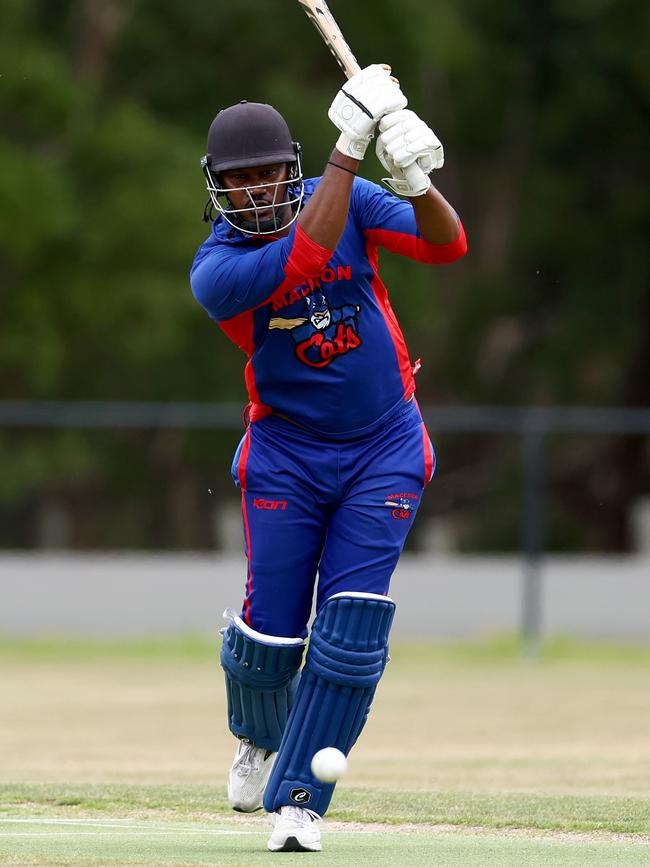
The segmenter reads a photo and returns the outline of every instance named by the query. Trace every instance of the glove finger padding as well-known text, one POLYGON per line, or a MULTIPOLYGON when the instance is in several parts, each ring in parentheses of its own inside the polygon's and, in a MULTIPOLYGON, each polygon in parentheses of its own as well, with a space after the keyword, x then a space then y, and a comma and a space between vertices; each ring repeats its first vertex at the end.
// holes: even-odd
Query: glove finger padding
POLYGON ((398 84, 390 75, 390 68, 376 64, 362 70, 350 79, 337 94, 328 112, 329 118, 343 134, 337 143, 337 148, 343 152, 358 159, 363 158, 368 144, 372 138, 376 122, 386 113, 393 113, 406 106, 407 101, 398 84))
POLYGON ((388 133, 384 132, 378 136, 376 144, 376 151, 378 159, 391 176, 381 180, 396 194, 410 197, 424 195, 432 184, 428 175, 433 167, 433 160, 428 153, 423 154, 416 158, 408 165, 402 168, 397 166, 386 147, 385 140, 388 133))
POLYGON ((389 152, 394 153, 401 147, 406 146, 414 148, 420 146, 425 148, 435 146, 438 142, 437 138, 433 132, 424 122, 413 126, 402 125, 392 128, 384 133, 381 133, 385 146, 389 152))
POLYGON ((379 124, 380 134, 377 141, 377 154, 384 165, 389 168, 384 160, 388 157, 395 166, 403 168, 417 161, 424 171, 428 172, 441 167, 444 163, 444 152, 442 144, 430 127, 413 112, 408 110, 393 113, 382 118, 379 124))
POLYGON ((405 142, 392 151, 388 151, 395 165, 400 168, 404 168, 414 162, 419 162, 423 158, 430 166, 429 171, 442 166, 444 162, 444 157, 442 153, 442 146, 439 144, 432 143, 425 139, 417 139, 412 142, 405 142))

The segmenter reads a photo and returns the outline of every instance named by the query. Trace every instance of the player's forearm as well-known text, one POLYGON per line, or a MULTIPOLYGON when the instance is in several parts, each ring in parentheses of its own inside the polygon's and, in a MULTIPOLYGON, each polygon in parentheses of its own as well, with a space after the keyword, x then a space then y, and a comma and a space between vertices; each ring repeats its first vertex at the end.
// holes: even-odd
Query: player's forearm
POLYGON ((299 216, 298 221, 303 231, 314 241, 322 246, 332 250, 336 248, 344 230, 348 217, 352 185, 359 166, 359 161, 343 154, 335 148, 330 157, 331 164, 326 165, 322 178, 313 195, 299 216))
POLYGON ((424 239, 430 243, 439 245, 452 243, 458 237, 460 230, 457 218, 452 208, 442 195, 432 186, 424 195, 411 198, 418 228, 424 239))

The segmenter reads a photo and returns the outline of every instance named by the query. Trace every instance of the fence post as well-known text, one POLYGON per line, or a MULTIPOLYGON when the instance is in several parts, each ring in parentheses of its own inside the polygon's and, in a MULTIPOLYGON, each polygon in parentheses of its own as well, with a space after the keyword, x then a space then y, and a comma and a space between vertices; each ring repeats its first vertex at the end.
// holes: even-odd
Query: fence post
POLYGON ((542 565, 544 542, 544 518, 545 514, 544 491, 544 445, 545 429, 542 421, 534 410, 524 421, 523 432, 523 496, 522 541, 523 564, 522 589, 521 632, 524 655, 529 658, 539 657, 541 646, 543 611, 542 606, 542 565))

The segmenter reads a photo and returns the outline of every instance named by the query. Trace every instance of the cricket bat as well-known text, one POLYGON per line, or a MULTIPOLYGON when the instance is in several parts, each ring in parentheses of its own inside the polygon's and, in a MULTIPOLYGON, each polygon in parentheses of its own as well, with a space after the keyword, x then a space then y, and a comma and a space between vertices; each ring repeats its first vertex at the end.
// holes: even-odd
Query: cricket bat
POLYGON ((326 44, 348 79, 360 71, 360 67, 341 31, 324 0, 298 0, 308 16, 312 21, 326 44))
MULTIPOLYGON (((304 10, 315 26, 348 79, 361 70, 354 55, 329 9, 325 0, 298 0, 304 10)), ((421 176, 418 165, 414 163, 402 169, 408 180, 409 173, 415 171, 412 183, 417 181, 421 176)))

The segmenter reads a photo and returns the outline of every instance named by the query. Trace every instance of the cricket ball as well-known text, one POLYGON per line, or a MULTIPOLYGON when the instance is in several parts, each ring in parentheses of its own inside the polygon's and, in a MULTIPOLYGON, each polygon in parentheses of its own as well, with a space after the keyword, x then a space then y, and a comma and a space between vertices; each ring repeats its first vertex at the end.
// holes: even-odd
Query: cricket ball
POLYGON ((348 764, 347 759, 341 751, 332 747, 327 747, 316 752, 313 757, 311 763, 311 770, 315 777, 321 781, 329 783, 335 782, 346 773, 348 764))

